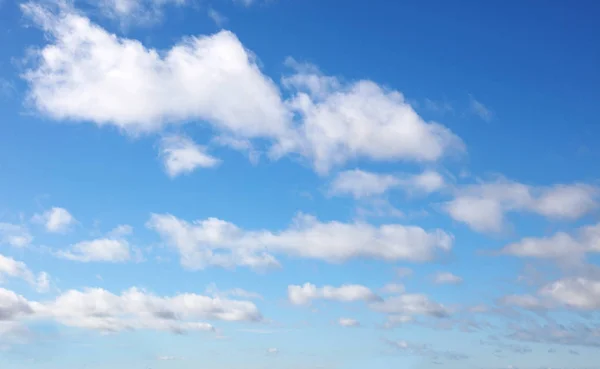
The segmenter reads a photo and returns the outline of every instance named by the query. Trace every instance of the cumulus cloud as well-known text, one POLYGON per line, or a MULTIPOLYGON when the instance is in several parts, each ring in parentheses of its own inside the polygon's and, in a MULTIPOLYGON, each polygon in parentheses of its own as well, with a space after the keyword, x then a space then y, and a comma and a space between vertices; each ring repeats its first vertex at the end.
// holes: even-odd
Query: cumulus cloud
POLYGON ((38 51, 38 62, 24 76, 30 86, 29 99, 39 111, 55 119, 93 122, 99 125, 112 125, 133 134, 161 130, 167 123, 195 119, 209 122, 217 129, 244 137, 269 137, 285 135, 287 112, 283 105, 277 88, 272 81, 262 75, 254 60, 233 33, 225 31, 210 36, 190 37, 164 52, 146 48, 136 40, 120 38, 108 32, 71 8, 64 7, 56 13, 35 3, 22 4, 22 11, 47 33, 51 43, 38 51))
POLYGON ((360 326, 360 322, 354 319, 348 318, 341 318, 338 320, 338 324, 343 327, 358 327, 360 326))
POLYGON ((543 287, 540 291, 540 295, 549 298, 558 303, 564 306, 575 309, 592 311, 600 309, 600 280, 593 280, 580 277, 575 278, 568 278, 557 281, 543 287))
POLYGON ((7 244, 14 247, 24 247, 28 245, 32 242, 33 238, 26 226, 0 222, 0 244, 7 244))
POLYGON ((63 233, 69 230, 72 225, 76 223, 76 219, 66 209, 59 207, 54 207, 42 213, 33 215, 33 221, 44 225, 44 226, 48 232, 57 233, 63 233))
POLYGON ((600 252, 600 223, 581 227, 571 234, 564 232, 558 232, 551 236, 538 238, 532 237, 525 238, 517 242, 507 245, 501 250, 501 254, 511 255, 521 257, 542 258, 546 258, 566 260, 576 260, 581 258, 585 253, 594 252, 600 252))
POLYGON ((459 284, 463 282, 462 278, 458 276, 448 272, 440 272, 436 274, 435 274, 433 279, 435 284, 459 284))
POLYGON ((360 198, 381 195, 393 188, 402 188, 407 191, 414 192, 429 193, 438 191, 445 186, 445 180, 440 174, 434 171, 428 171, 418 174, 400 176, 400 175, 383 174, 373 173, 356 169, 354 170, 344 171, 339 173, 330 185, 330 193, 336 195, 350 195, 356 198, 360 198))
POLYGON ((288 103, 292 111, 302 119, 303 123, 299 129, 304 140, 298 151, 310 158, 318 172, 323 173, 354 158, 365 157, 376 160, 405 160, 421 162, 436 161, 449 152, 460 152, 464 150, 464 143, 447 128, 435 122, 425 122, 406 101, 400 92, 386 89, 371 81, 364 80, 347 84, 343 83, 336 78, 322 75, 315 67, 303 65, 291 60, 287 63, 296 69, 296 74, 283 79, 284 86, 298 92, 288 103))
POLYGON ((469 185, 458 189, 454 199, 444 204, 444 209, 454 220, 465 223, 474 230, 481 232, 497 232, 502 230, 505 225, 505 213, 524 211, 538 214, 551 219, 575 220, 589 213, 598 207, 598 199, 600 191, 597 187, 580 183, 566 185, 560 184, 546 187, 540 186, 531 186, 501 178, 495 181, 469 185))
POLYGON ((161 141, 160 146, 160 157, 162 158, 165 169, 168 175, 173 178, 182 174, 186 174, 191 172, 198 168, 209 168, 217 166, 220 162, 220 160, 206 153, 205 148, 197 144, 189 138, 181 135, 165 136, 161 141))
POLYGON ((26 264, 9 257, 0 254, 0 284, 4 282, 7 277, 14 278, 18 278, 24 280, 40 292, 46 292, 50 286, 50 282, 49 275, 44 272, 40 272, 36 277, 26 264))
POLYGON ((430 260, 439 252, 447 252, 452 248, 453 237, 439 229, 428 232, 419 227, 388 224, 377 227, 364 223, 321 222, 312 216, 301 214, 297 216, 290 227, 280 232, 264 230, 251 231, 242 229, 231 223, 215 218, 195 221, 190 223, 168 214, 153 214, 146 225, 160 234, 165 242, 178 250, 181 258, 181 262, 186 268, 199 269, 212 265, 227 267, 240 266, 259 268, 271 267, 279 265, 273 254, 322 260, 330 262, 340 262, 354 258, 363 257, 393 261, 399 260, 422 261, 430 260))
POLYGON ((402 293, 406 290, 405 289, 404 285, 395 283, 389 283, 391 284, 386 284, 381 290, 382 293, 387 294, 398 294, 402 293))
POLYGON ((29 301, 11 291, 0 289, 0 320, 14 320, 23 318, 43 320, 53 320, 67 326, 109 332, 117 332, 125 330, 158 330, 179 333, 190 331, 214 331, 213 325, 198 320, 221 321, 246 321, 253 322, 262 320, 262 315, 253 302, 215 298, 194 294, 180 294, 168 297, 160 297, 134 287, 129 289, 118 295, 103 289, 93 288, 81 291, 77 290, 66 291, 51 301, 39 302, 29 301))
POLYGON ((271 145, 270 156, 275 159, 287 154, 299 154, 307 158, 320 174, 356 158, 388 161, 403 160, 422 162, 436 161, 449 154, 464 151, 463 142, 447 128, 437 123, 424 121, 405 100, 401 92, 385 89, 371 81, 361 81, 345 84, 333 77, 324 76, 314 68, 292 63, 292 72, 281 81, 290 99, 284 100, 278 86, 261 72, 254 57, 231 32, 222 31, 210 36, 187 37, 166 51, 151 50, 136 40, 119 37, 92 23, 89 19, 67 6, 52 10, 35 3, 22 4, 23 12, 47 33, 49 43, 37 51, 35 61, 23 76, 29 85, 28 97, 31 105, 43 114, 57 120, 86 121, 102 126, 111 125, 131 134, 161 131, 166 125, 195 120, 208 123, 218 136, 228 136, 240 142, 254 139, 271 145))
POLYGON ((131 256, 129 242, 123 239, 118 239, 102 238, 89 241, 82 241, 71 246, 70 250, 62 251, 58 251, 57 255, 66 259, 82 262, 124 262, 130 260, 131 256))
POLYGON ((236 288, 225 290, 219 290, 215 284, 211 283, 206 289, 206 293, 212 296, 218 297, 222 297, 226 298, 231 297, 241 298, 251 300, 261 300, 264 298, 258 293, 248 291, 240 288, 236 288))
POLYGON ((367 287, 360 285, 353 285, 349 284, 340 286, 341 287, 328 286, 318 287, 313 284, 307 283, 303 285, 292 285, 288 286, 288 298, 291 303, 297 305, 303 305, 310 304, 311 301, 321 299, 341 302, 370 301, 376 301, 381 299, 376 294, 367 287))
POLYGON ((138 259, 142 258, 139 249, 131 247, 130 244, 125 237, 129 235, 133 230, 131 226, 127 225, 119 225, 108 233, 105 237, 90 240, 82 241, 72 245, 67 250, 60 250, 55 253, 58 256, 67 259, 80 262, 103 262, 120 263, 132 260, 134 256, 138 259))

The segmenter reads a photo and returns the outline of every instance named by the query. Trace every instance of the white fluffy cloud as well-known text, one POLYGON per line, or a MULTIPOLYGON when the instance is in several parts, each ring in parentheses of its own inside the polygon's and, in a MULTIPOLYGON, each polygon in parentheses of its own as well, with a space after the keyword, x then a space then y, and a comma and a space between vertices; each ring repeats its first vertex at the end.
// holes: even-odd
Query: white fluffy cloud
POLYGON ((580 278, 569 278, 557 281, 546 286, 541 289, 540 294, 545 297, 549 298, 558 303, 572 308, 591 311, 600 309, 600 280, 594 280, 578 277, 580 278))
POLYGON ((180 333, 191 331, 209 331, 214 329, 212 325, 198 320, 221 321, 261 321, 263 316, 253 302, 215 298, 194 294, 180 294, 170 297, 160 297, 137 288, 131 288, 118 295, 102 289, 95 288, 82 291, 72 290, 65 292, 52 301, 41 302, 29 301, 11 291, 0 289, 0 320, 16 320, 20 318, 54 320, 67 326, 97 330, 107 332, 142 329, 170 331, 180 333))
POLYGON ((598 207, 598 198, 600 194, 600 190, 594 186, 578 183, 567 185, 562 184, 546 187, 535 187, 504 179, 499 179, 495 181, 482 183, 459 188, 454 199, 448 202, 444 206, 445 211, 455 220, 465 223, 475 230, 482 232, 499 232, 505 225, 505 214, 509 212, 523 211, 535 213, 553 219, 559 219, 572 220, 580 218, 598 207))
POLYGON ((35 288, 40 292, 44 292, 48 290, 50 282, 48 274, 44 272, 39 273, 37 277, 34 274, 27 266, 26 264, 9 257, 0 254, 0 284, 4 282, 7 277, 14 278, 18 278, 24 280, 35 288))
POLYGON ((566 260, 578 259, 588 252, 600 252, 600 223, 582 227, 572 234, 564 232, 558 232, 551 236, 538 238, 532 237, 525 238, 515 243, 509 244, 502 249, 500 253, 521 257, 544 258, 550 258, 566 260))
POLYGON ((200 167, 205 168, 216 167, 220 162, 218 159, 206 153, 205 148, 197 144, 189 138, 184 136, 178 136, 174 135, 165 137, 161 140, 160 149, 160 155, 163 161, 164 166, 167 173, 170 177, 175 177, 179 175, 189 173, 200 167))
POLYGON ((41 214, 37 214, 33 216, 33 221, 38 223, 43 224, 48 232, 57 233, 63 233, 69 230, 69 229, 77 220, 71 215, 69 211, 63 208, 59 207, 54 207, 41 214))
POLYGON ((431 193, 439 190, 445 186, 444 178, 438 173, 434 171, 426 171, 420 174, 403 176, 387 174, 379 174, 356 169, 354 170, 344 171, 339 173, 330 185, 330 193, 338 195, 350 195, 356 198, 360 198, 380 195, 394 188, 402 188, 407 191, 414 192, 431 193))
POLYGON ((146 225, 160 234, 165 242, 178 250, 183 265, 188 268, 199 269, 212 265, 227 267, 244 266, 259 268, 279 265, 273 254, 283 254, 289 256, 324 260, 330 262, 340 262, 354 258, 363 257, 393 261, 399 260, 420 261, 430 260, 439 252, 447 252, 452 248, 453 237, 439 229, 428 232, 419 227, 388 224, 377 227, 364 223, 321 222, 312 216, 301 214, 297 216, 290 227, 280 232, 264 230, 251 231, 242 229, 231 223, 215 218, 195 221, 190 223, 168 214, 153 214, 146 225))
MULTIPOLYGON (((210 124, 219 136, 225 135, 236 140, 259 139, 272 143, 270 154, 273 159, 291 153, 304 155, 321 174, 352 159, 363 157, 375 160, 406 160, 422 162, 435 161, 448 154, 465 150, 462 141, 441 124, 425 122, 404 99, 400 92, 385 89, 371 81, 361 81, 345 84, 332 77, 325 76, 312 67, 292 63, 295 70, 282 81, 291 98, 284 100, 278 86, 260 71, 254 57, 231 32, 223 31, 210 36, 188 37, 166 51, 148 49, 136 40, 121 38, 108 32, 66 5, 54 11, 34 3, 22 4, 23 11, 48 34, 50 42, 37 52, 36 63, 23 75, 29 85, 29 100, 38 111, 57 120, 87 121, 102 125, 112 125, 132 134, 161 131, 165 125, 192 120, 199 120, 210 124)), ((122 7, 124 12, 129 12, 127 2, 122 7)))
POLYGON ((298 92, 288 103, 292 111, 301 117, 303 123, 299 129, 303 142, 298 150, 313 161, 316 171, 323 173, 354 158, 365 157, 376 160, 407 160, 421 162, 436 161, 449 152, 459 152, 464 150, 464 145, 460 139, 444 126, 433 122, 429 123, 424 121, 405 100, 401 92, 388 90, 371 81, 364 80, 348 84, 344 84, 335 78, 322 75, 315 67, 302 65, 290 60, 289 64, 296 69, 296 74, 283 80, 284 85, 298 92))
POLYGON ((459 284, 463 282, 462 278, 458 276, 448 272, 440 272, 435 275, 433 279, 434 283, 441 284, 459 284))
POLYGON ((358 327, 360 326, 360 322, 357 320, 349 318, 341 318, 338 320, 338 324, 343 327, 358 327))
POLYGON ((14 247, 24 247, 28 245, 32 242, 33 238, 29 231, 25 226, 8 223, 4 223, 0 222, 0 244, 7 244, 14 247))
POLYGON ((288 298, 290 302, 296 305, 302 305, 309 304, 311 301, 320 299, 343 302, 366 301, 377 301, 381 298, 368 288, 361 285, 343 285, 339 287, 329 286, 318 287, 310 283, 306 283, 303 285, 292 285, 288 286, 288 298))
POLYGON ((112 125, 131 133, 158 131, 167 123, 195 119, 209 122, 217 129, 244 137, 272 137, 285 135, 288 113, 283 105, 276 85, 261 73, 252 56, 232 33, 224 31, 211 36, 189 37, 165 52, 145 48, 139 41, 121 38, 109 33, 72 9, 67 7, 56 13, 32 2, 22 5, 23 11, 49 35, 51 43, 38 51, 39 63, 24 75, 30 86, 29 99, 39 111, 56 119, 91 121, 99 125, 112 125))
POLYGON ((124 262, 130 260, 131 258, 130 246, 128 241, 123 239, 102 238, 89 241, 83 241, 72 245, 69 250, 56 252, 58 256, 71 260, 82 262, 124 262))

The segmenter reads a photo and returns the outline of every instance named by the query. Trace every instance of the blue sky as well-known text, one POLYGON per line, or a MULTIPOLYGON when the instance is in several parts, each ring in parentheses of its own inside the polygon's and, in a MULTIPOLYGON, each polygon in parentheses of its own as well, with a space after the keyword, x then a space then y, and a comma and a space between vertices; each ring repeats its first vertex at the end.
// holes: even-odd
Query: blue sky
POLYGON ((597 117, 600 7, 595 2, 405 1, 189 0, 0 1, 0 368, 81 368, 340 369, 377 368, 589 369, 599 362, 600 244, 597 117))

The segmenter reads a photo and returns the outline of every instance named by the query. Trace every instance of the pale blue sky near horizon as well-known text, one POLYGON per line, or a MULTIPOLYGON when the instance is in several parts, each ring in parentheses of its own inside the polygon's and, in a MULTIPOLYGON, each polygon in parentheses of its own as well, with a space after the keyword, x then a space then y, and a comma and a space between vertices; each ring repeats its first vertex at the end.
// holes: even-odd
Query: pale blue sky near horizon
POLYGON ((339 369, 371 368, 594 369, 600 344, 600 212, 598 92, 600 52, 600 5, 593 1, 462 1, 173 0, 0 0, 0 368, 80 368, 339 369))

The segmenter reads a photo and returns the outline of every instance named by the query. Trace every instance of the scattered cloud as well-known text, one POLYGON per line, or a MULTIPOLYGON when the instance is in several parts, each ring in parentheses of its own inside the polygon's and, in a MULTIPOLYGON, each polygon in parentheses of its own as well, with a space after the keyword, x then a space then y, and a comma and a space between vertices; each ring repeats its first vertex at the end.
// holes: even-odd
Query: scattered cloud
POLYGON ((93 5, 97 7, 102 13, 106 17, 117 20, 124 26, 135 25, 148 25, 157 22, 162 18, 163 12, 163 8, 168 5, 182 6, 189 2, 189 0, 101 0, 97 1, 87 0, 93 5))
POLYGON ((48 232, 57 233, 65 233, 76 223, 76 219, 66 209, 59 207, 53 207, 45 212, 40 214, 35 214, 31 220, 37 223, 43 224, 48 232))
POLYGON ((420 294, 402 294, 404 295, 395 296, 370 304, 370 308, 375 311, 385 313, 396 316, 409 316, 418 315, 438 317, 447 317, 451 312, 444 306, 436 302, 430 300, 427 296, 420 294))
POLYGON ((176 177, 183 174, 187 174, 198 168, 209 168, 217 166, 220 162, 220 160, 206 153, 206 149, 193 141, 189 138, 184 136, 173 135, 162 138, 160 145, 160 156, 163 162, 167 174, 172 178, 176 177))
POLYGON ((160 297, 134 287, 129 289, 118 295, 99 288, 66 291, 51 301, 41 302, 29 301, 11 291, 0 289, 0 320, 32 319, 56 321, 66 326, 109 332, 117 332, 125 330, 155 330, 182 333, 190 331, 213 331, 214 327, 208 323, 198 321, 198 319, 225 321, 243 321, 254 322, 262 320, 262 315, 253 302, 215 298, 193 294, 180 294, 170 297, 160 297))
POLYGON ((401 325, 413 322, 414 321, 414 317, 409 315, 388 315, 385 322, 383 326, 384 328, 389 329, 394 328, 401 325))
POLYGON ((270 355, 277 355, 279 352, 280 351, 276 348, 268 348, 267 350, 267 354, 270 355))
POLYGON ((474 114, 482 119, 487 122, 491 121, 493 116, 493 114, 489 108, 479 101, 475 99, 471 96, 470 99, 470 110, 472 114, 474 114))
POLYGON ((69 249, 56 251, 55 254, 62 258, 80 262, 99 262, 120 263, 132 260, 135 256, 135 260, 140 260, 142 256, 139 249, 130 247, 130 244, 125 237, 131 234, 134 229, 128 225, 119 225, 108 233, 105 237, 79 242, 69 247, 69 249))
POLYGON ((192 269, 201 269, 211 265, 226 267, 245 266, 256 268, 274 267, 280 265, 272 254, 282 254, 290 256, 322 260, 330 262, 339 262, 359 257, 363 257, 393 261, 401 260, 420 261, 432 260, 438 252, 448 252, 452 247, 454 237, 438 229, 430 232, 418 227, 388 224, 377 227, 362 222, 344 223, 333 221, 324 223, 309 215, 299 214, 288 229, 278 232, 264 230, 252 231, 244 230, 233 224, 216 218, 210 218, 189 223, 169 214, 153 214, 146 225, 160 234, 167 244, 178 249, 183 266, 192 269))
POLYGON ((178 357, 172 356, 171 356, 162 355, 157 357, 157 360, 162 361, 174 361, 179 359, 178 357))
POLYGON ((213 8, 212 7, 208 9, 208 15, 215 23, 218 27, 222 27, 227 21, 229 19, 222 14, 213 8))
POLYGON ((64 251, 58 251, 57 255, 66 259, 82 262, 124 262, 131 259, 131 255, 129 241, 122 239, 101 238, 89 241, 82 241, 71 246, 70 250, 64 251))
POLYGON ((411 355, 426 357, 432 360, 463 360, 468 359, 468 356, 464 354, 452 351, 442 351, 433 349, 430 345, 418 344, 405 341, 404 340, 396 341, 387 340, 386 342, 392 347, 404 353, 411 355))
POLYGON ((538 238, 532 237, 525 238, 517 242, 505 246, 499 253, 503 254, 521 257, 544 258, 563 260, 577 260, 582 258, 585 253, 594 252, 600 252, 600 223, 581 227, 571 234, 564 232, 558 232, 551 236, 538 238))
POLYGON ((459 284, 463 282, 463 279, 460 277, 448 272, 440 272, 435 275, 433 279, 435 284, 459 284))
POLYGON ((356 169, 354 170, 344 171, 339 173, 330 185, 330 193, 336 195, 350 195, 357 199, 361 198, 381 195, 394 188, 401 188, 408 192, 429 193, 435 192, 441 190, 445 185, 445 180, 440 174, 434 171, 428 171, 418 174, 400 176, 388 174, 379 174, 356 169))
POLYGON ((324 76, 314 67, 288 61, 293 72, 283 78, 282 84, 289 99, 284 100, 279 86, 261 72, 254 56, 241 43, 232 32, 222 31, 210 36, 188 37, 164 52, 146 48, 140 42, 111 34, 68 6, 52 9, 31 2, 22 5, 23 12, 47 33, 49 44, 37 51, 35 61, 23 75, 29 86, 28 97, 30 104, 42 114, 57 120, 86 121, 102 126, 114 126, 132 135, 161 131, 168 125, 197 119, 211 125, 217 136, 225 135, 240 141, 256 139, 271 145, 269 155, 273 160, 288 154, 299 154, 309 160, 317 171, 322 174, 353 159, 364 158, 381 161, 404 160, 420 162, 434 162, 445 156, 464 152, 464 143, 447 128, 435 122, 425 122, 404 99, 400 92, 386 89, 371 81, 364 80, 345 84, 333 77, 324 76))
POLYGON ((21 225, 0 222, 0 244, 7 244, 11 246, 20 248, 24 247, 28 245, 32 242, 33 238, 29 231, 25 226, 21 225))
POLYGON ((219 290, 216 285, 217 284, 212 283, 207 287, 206 292, 209 295, 217 297, 221 297, 226 298, 233 297, 246 299, 251 300, 261 300, 264 298, 260 294, 253 292, 247 291, 241 288, 237 288, 226 290, 219 290))
POLYGON ((395 272, 398 277, 401 278, 405 278, 410 276, 413 274, 413 270, 409 268, 405 267, 398 267, 400 268, 396 268, 395 272))
POLYGON ((304 285, 292 285, 288 286, 288 298, 291 303, 297 305, 306 305, 311 303, 311 301, 320 299, 325 300, 344 302, 367 301, 365 302, 381 300, 379 299, 381 298, 368 288, 361 285, 351 285, 349 284, 338 287, 329 286, 319 287, 309 283, 305 283, 304 285))
POLYGON ((47 292, 50 286, 50 282, 49 275, 44 272, 39 273, 36 277, 26 264, 9 257, 0 254, 0 285, 4 282, 7 277, 22 279, 31 285, 40 292, 47 292))
POLYGON ((348 318, 341 318, 338 320, 338 324, 343 327, 358 327, 360 326, 360 322, 354 319, 348 318))
POLYGON ((399 294, 404 293, 405 289, 404 285, 395 283, 389 283, 391 284, 386 284, 380 291, 384 294, 399 294))
POLYGON ((495 181, 485 182, 467 186, 458 189, 454 199, 445 203, 443 208, 454 220, 465 223, 474 230, 481 232, 499 232, 505 227, 505 213, 523 211, 535 213, 551 219, 575 220, 589 213, 598 207, 598 199, 600 192, 598 188, 587 184, 577 183, 568 185, 562 184, 545 187, 541 186, 535 187, 501 178, 495 181))

